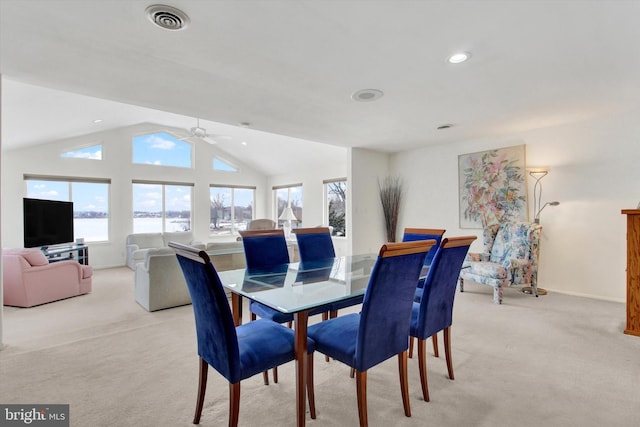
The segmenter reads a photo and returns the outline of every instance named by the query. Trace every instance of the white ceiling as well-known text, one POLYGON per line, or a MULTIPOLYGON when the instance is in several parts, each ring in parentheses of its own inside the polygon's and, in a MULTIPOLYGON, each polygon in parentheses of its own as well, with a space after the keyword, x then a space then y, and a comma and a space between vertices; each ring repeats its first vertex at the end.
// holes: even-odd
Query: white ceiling
POLYGON ((534 1, 318 1, 285 0, 249 1, 151 0, 147 1, 93 0, 0 0, 0 71, 3 75, 2 142, 4 149, 141 122, 155 122, 182 128, 194 126, 196 116, 210 133, 230 136, 218 141, 224 149, 271 174, 280 170, 276 161, 264 166, 265 153, 288 153, 280 160, 299 163, 298 154, 310 160, 324 161, 342 150, 324 152, 316 145, 300 139, 340 146, 364 147, 390 152, 472 138, 492 137, 640 109, 640 24, 640 1, 582 1, 578 0, 534 1), (192 22, 182 31, 167 31, 154 26, 145 15, 145 7, 155 3, 167 3, 186 12, 192 22), (374 102, 354 102, 349 95, 364 88, 381 89, 386 95, 374 102), (455 65, 445 61, 450 54, 464 49, 473 55, 466 63, 455 65), (237 126, 248 121, 257 134, 237 126), (436 130, 438 125, 453 123, 451 130, 436 130), (96 117, 105 120, 97 126, 92 121, 96 117), (238 142, 249 139, 246 148, 238 142))

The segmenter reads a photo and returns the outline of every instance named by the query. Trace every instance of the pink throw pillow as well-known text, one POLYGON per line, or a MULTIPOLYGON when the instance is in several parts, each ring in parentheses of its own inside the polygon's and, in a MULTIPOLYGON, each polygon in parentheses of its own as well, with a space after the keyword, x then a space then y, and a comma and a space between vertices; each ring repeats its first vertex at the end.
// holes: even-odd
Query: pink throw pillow
POLYGON ((24 257, 31 266, 40 266, 47 265, 48 261, 46 257, 43 252, 39 249, 25 249, 20 251, 20 255, 24 257))

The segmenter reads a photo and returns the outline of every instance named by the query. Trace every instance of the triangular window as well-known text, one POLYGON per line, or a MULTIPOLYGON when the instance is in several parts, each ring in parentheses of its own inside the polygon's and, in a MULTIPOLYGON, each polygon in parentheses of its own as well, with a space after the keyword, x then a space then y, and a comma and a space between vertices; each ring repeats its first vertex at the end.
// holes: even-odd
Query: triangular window
POLYGON ((213 169, 216 170, 220 171, 237 172, 238 170, 237 168, 222 160, 220 158, 214 157, 213 162, 213 169))
POLYGON ((61 157, 74 158, 87 159, 98 160, 102 160, 102 145, 95 145, 93 146, 87 147, 76 150, 65 152, 61 154, 61 157))

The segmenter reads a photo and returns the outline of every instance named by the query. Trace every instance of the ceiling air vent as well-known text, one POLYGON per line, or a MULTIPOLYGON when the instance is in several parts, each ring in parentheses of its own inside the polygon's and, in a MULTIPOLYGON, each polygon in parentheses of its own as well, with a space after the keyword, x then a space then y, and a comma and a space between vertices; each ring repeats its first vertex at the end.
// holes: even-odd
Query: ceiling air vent
POLYGON ((170 6, 162 5, 152 5, 146 8, 147 16, 152 23, 164 29, 171 30, 180 30, 186 27, 190 21, 189 17, 185 13, 178 9, 170 6))

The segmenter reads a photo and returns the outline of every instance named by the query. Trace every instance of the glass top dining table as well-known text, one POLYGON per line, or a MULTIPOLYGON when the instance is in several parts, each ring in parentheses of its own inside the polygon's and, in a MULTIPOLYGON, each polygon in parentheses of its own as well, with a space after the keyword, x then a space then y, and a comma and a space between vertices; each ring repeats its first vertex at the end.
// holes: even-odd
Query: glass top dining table
POLYGON ((377 259, 376 253, 333 258, 305 263, 297 262, 279 265, 264 271, 250 271, 246 269, 231 270, 218 273, 223 286, 231 292, 234 321, 237 325, 242 324, 242 302, 243 298, 258 302, 283 313, 293 314, 294 322, 296 362, 296 426, 304 426, 306 419, 306 374, 307 332, 308 316, 310 311, 324 305, 341 301, 364 294, 374 265, 377 259))

